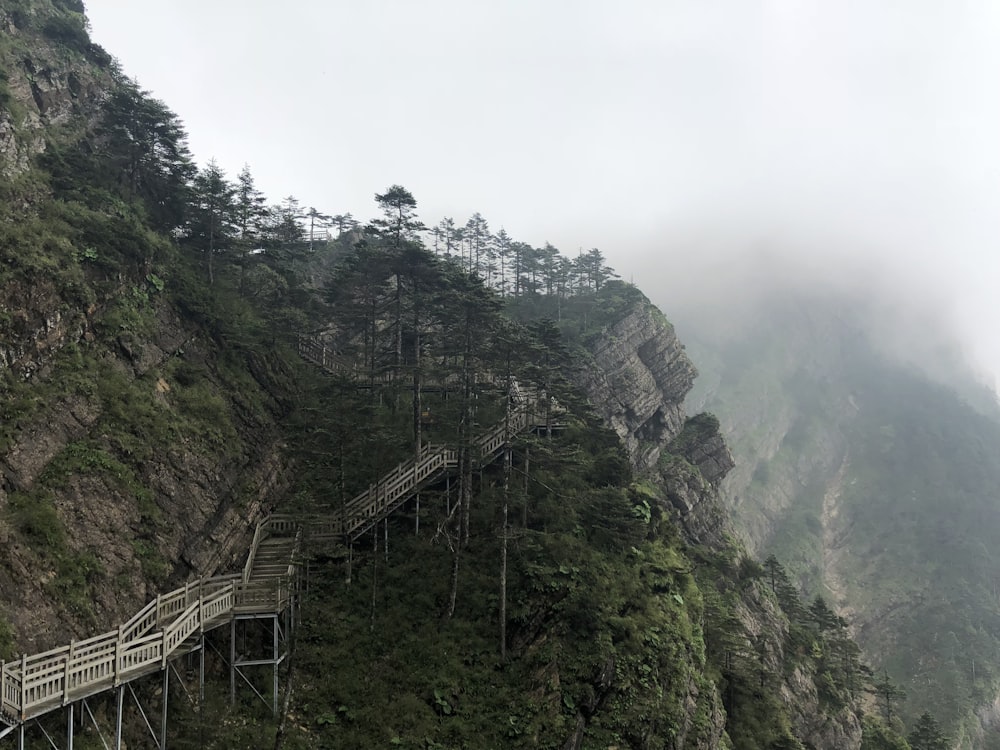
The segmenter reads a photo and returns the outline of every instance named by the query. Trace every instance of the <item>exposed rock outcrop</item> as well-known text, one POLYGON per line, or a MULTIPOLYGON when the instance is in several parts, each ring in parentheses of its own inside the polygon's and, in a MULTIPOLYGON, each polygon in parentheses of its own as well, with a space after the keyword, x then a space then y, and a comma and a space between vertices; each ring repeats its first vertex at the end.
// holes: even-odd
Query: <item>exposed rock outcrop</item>
MULTIPOLYGON (((687 419, 682 404, 697 374, 671 327, 648 301, 635 305, 590 346, 591 365, 579 372, 577 379, 595 409, 620 435, 638 472, 652 479, 661 494, 661 506, 677 523, 690 545, 732 560, 744 555, 719 493, 721 483, 736 464, 714 416, 703 413, 687 419)), ((745 642, 756 644, 764 668, 771 674, 781 675, 778 690, 787 708, 793 734, 804 746, 820 750, 851 750, 861 747, 861 721, 853 706, 831 711, 822 705, 815 676, 801 661, 791 670, 785 669, 788 620, 760 581, 742 584, 735 613, 745 642)), ((706 734, 690 741, 683 729, 680 747, 716 748, 726 746, 725 730, 727 721, 719 694, 698 696, 695 690, 687 710, 689 718, 698 715, 706 734)), ((732 596, 731 584, 720 580, 721 594, 732 596)))
MULTIPOLYGON (((12 429, 9 449, 0 453, 0 508, 12 501, 17 505, 0 523, 0 600, 20 602, 16 610, 1 613, 12 625, 20 647, 36 650, 93 633, 94 627, 125 620, 151 597, 172 583, 233 568, 244 551, 253 524, 284 494, 290 481, 275 420, 287 407, 269 395, 265 383, 256 394, 231 394, 212 361, 216 355, 165 305, 158 319, 162 326, 152 338, 134 342, 134 360, 119 346, 116 358, 97 344, 80 343, 87 359, 101 358, 104 373, 112 373, 130 393, 147 393, 149 414, 136 416, 172 439, 116 433, 115 406, 91 379, 100 375, 81 373, 81 390, 64 395, 19 421, 12 429), (178 420, 186 386, 207 399, 232 428, 226 449, 208 450, 195 422, 187 429, 178 420), (78 585, 85 587, 90 600, 85 606, 69 604, 59 588, 70 573, 64 566, 90 565, 78 585), (263 408, 247 409, 238 400, 247 397, 261 399, 263 408), (169 363, 180 356, 188 365, 175 372, 169 363)), ((65 387, 43 362, 22 357, 18 370, 34 374, 21 388, 46 394, 65 387)))
POLYGON ((91 122, 102 103, 111 79, 111 59, 102 49, 87 39, 83 14, 66 7, 55 9, 43 2, 24 3, 15 10, 0 9, 0 26, 9 46, 0 93, 15 106, 0 106, 0 176, 11 177, 29 170, 33 158, 46 149, 45 128, 91 122))
POLYGON ((599 337, 590 352, 594 365, 577 373, 577 381, 606 422, 615 430, 627 448, 634 465, 646 470, 655 464, 664 445, 679 433, 684 423, 683 400, 691 388, 697 372, 670 326, 651 304, 635 307, 599 337))

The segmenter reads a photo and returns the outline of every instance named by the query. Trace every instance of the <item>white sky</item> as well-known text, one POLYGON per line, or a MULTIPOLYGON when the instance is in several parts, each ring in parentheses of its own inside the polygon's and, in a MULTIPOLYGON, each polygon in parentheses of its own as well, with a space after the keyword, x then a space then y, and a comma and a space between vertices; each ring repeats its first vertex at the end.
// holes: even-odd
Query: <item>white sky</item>
POLYGON ((844 277, 843 268, 874 280, 879 291, 913 309, 941 304, 942 318, 954 318, 975 358, 992 373, 1000 373, 999 294, 1000 272, 1000 3, 993 0, 395 0, 86 0, 94 38, 185 121, 197 160, 215 158, 233 176, 246 161, 273 203, 289 193, 324 212, 373 216, 373 194, 396 182, 413 191, 427 224, 448 215, 463 223, 475 210, 516 238, 538 245, 548 240, 568 254, 596 246, 670 314, 671 300, 693 290, 712 294, 712 270, 738 267, 763 247, 771 260, 755 261, 815 275, 844 277))

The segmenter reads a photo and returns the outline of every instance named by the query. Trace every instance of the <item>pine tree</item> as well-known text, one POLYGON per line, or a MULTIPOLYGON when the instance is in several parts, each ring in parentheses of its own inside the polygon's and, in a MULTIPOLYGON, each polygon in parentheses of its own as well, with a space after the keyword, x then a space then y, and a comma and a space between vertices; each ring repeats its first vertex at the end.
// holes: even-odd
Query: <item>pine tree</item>
POLYGON ((913 729, 907 737, 911 750, 948 750, 950 741, 942 732, 938 723, 931 714, 925 711, 918 719, 913 729))
POLYGON ((236 230, 237 207, 235 201, 236 189, 226 178, 225 173, 213 159, 195 178, 193 184, 194 199, 192 220, 189 225, 191 238, 198 247, 205 253, 207 261, 207 273, 209 284, 214 284, 215 276, 214 260, 217 254, 226 250, 235 238, 236 230))
POLYGON ((161 102, 129 80, 121 79, 104 108, 104 118, 98 134, 102 137, 103 161, 127 198, 142 201, 153 224, 157 229, 172 230, 182 225, 188 197, 188 183, 195 171, 187 144, 187 136, 178 117, 161 102))
POLYGON ((895 708, 898 703, 906 697, 905 691, 896 684, 889 676, 887 671, 883 671, 883 676, 873 684, 873 688, 876 694, 877 698, 881 703, 884 717, 886 724, 891 727, 895 708))
POLYGON ((398 384, 400 378, 403 355, 403 284, 409 262, 405 252, 423 247, 418 234, 427 228, 416 217, 417 201, 410 192, 400 185, 393 185, 384 193, 375 195, 376 201, 383 213, 383 217, 372 221, 367 229, 377 245, 386 253, 387 261, 392 270, 395 284, 394 305, 394 332, 395 348, 393 360, 393 381, 398 384))
POLYGON ((267 216, 266 198, 256 187, 249 165, 245 165, 237 177, 235 189, 235 223, 240 254, 240 293, 246 295, 246 273, 252 247, 260 240, 263 224, 267 216))

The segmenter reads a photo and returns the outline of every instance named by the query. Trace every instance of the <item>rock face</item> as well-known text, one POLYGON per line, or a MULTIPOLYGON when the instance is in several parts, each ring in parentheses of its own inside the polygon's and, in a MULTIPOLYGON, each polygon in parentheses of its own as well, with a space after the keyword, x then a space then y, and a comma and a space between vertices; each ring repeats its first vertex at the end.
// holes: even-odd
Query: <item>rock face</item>
MULTIPOLYGON (((661 493, 663 509, 675 519, 688 543, 710 554, 739 558, 745 553, 736 540, 732 522, 720 497, 720 486, 736 464, 714 416, 705 413, 687 419, 682 405, 697 373, 670 325, 648 301, 634 306, 590 345, 591 365, 579 371, 576 378, 597 413, 613 427, 625 444, 638 475, 651 478, 661 493)), ((799 665, 788 671, 785 650, 789 621, 759 581, 742 587, 735 613, 747 642, 756 644, 770 673, 782 676, 778 689, 794 736, 805 746, 819 750, 855 750, 860 747, 862 730, 859 713, 850 707, 831 712, 823 706, 816 684, 816 675, 799 665)), ((707 733, 692 741, 682 738, 677 747, 717 748, 730 746, 720 695, 700 696, 692 692, 687 710, 690 717, 700 714, 707 733)))
POLYGON ((86 371, 72 375, 51 348, 17 358, 13 371, 22 395, 61 393, 43 407, 24 414, 6 429, 8 446, 0 451, 0 508, 10 504, 12 513, 0 517, 0 613, 12 626, 19 648, 35 652, 123 621, 159 592, 189 578, 233 569, 244 552, 254 523, 284 494, 290 480, 275 420, 287 407, 251 381, 240 386, 260 389, 258 393, 232 394, 216 365, 214 348, 165 305, 158 316, 160 326, 154 336, 110 351, 70 330, 53 345, 78 349, 86 371), (183 416, 186 399, 196 394, 215 410, 215 417, 227 423, 228 445, 212 450, 198 424, 183 416), (123 429, 115 396, 128 399, 138 423, 123 429), (263 408, 246 409, 241 398, 260 398, 263 408), (86 592, 87 601, 73 603, 69 587, 86 592), (115 388, 104 390, 94 379, 111 377, 115 388), (76 581, 73 568, 86 567, 84 578, 76 581))
MULTIPOLYGON (((39 154, 68 142, 94 148, 93 127, 115 80, 111 59, 87 38, 80 0, 0 0, 0 182, 15 198, 4 205, 3 228, 13 227, 0 246, 0 634, 12 630, 16 649, 33 652, 99 632, 126 620, 150 598, 192 577, 232 569, 244 551, 256 520, 282 497, 290 481, 277 422, 290 408, 275 381, 283 376, 266 354, 225 352, 171 302, 169 282, 150 283, 144 260, 115 267, 80 261, 86 249, 99 257, 106 249, 95 240, 78 240, 80 227, 46 214, 52 205, 44 173, 34 171, 39 154)), ((137 228, 129 245, 153 241, 137 228)), ((114 213, 102 205, 96 216, 114 213)), ((114 242, 115 231, 99 236, 114 242)))
POLYGON ((594 409, 623 441, 633 465, 640 474, 652 472, 658 477, 676 514, 691 539, 697 543, 708 543, 721 539, 728 526, 717 498, 718 485, 734 466, 733 458, 720 433, 718 420, 708 414, 687 419, 683 404, 697 374, 672 326, 648 300, 642 300, 630 308, 600 336, 594 339, 589 351, 592 361, 576 372, 576 381, 586 394, 594 409))
POLYGON ((0 85, 0 107, 0 177, 13 177, 28 170, 34 157, 46 149, 45 128, 92 121, 100 106, 111 78, 111 58, 87 38, 81 3, 78 11, 72 10, 73 2, 63 3, 60 9, 54 9, 42 0, 0 6, 0 32, 7 38, 9 59, 4 61, 5 78, 0 85))
POLYGON ((637 468, 648 469, 655 464, 665 443, 679 433, 684 423, 683 400, 691 388, 697 372, 670 326, 651 304, 633 309, 599 338, 590 352, 594 365, 577 373, 577 381, 605 420, 620 436, 637 468))

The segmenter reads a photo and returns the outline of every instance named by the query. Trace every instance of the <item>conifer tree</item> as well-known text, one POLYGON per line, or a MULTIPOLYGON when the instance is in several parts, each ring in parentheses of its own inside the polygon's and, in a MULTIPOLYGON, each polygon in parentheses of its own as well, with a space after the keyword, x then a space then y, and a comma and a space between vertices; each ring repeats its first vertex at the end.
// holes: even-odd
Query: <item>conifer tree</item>
POLYGON ((245 164, 238 176, 235 188, 235 223, 240 251, 240 294, 246 294, 246 272, 252 246, 259 241, 264 222, 267 216, 266 198, 257 188, 249 166, 245 164))
POLYGON ((417 202, 411 193, 400 185, 392 185, 382 194, 375 194, 375 200, 383 214, 382 218, 373 220, 366 229, 376 244, 386 255, 388 264, 393 271, 395 285, 394 306, 394 336, 395 346, 393 362, 393 381, 398 384, 401 374, 403 350, 403 277, 406 272, 403 254, 404 249, 420 247, 419 233, 426 228, 416 217, 417 202))
POLYGON ((918 719, 913 729, 907 737, 911 750, 949 750, 949 740, 943 733, 938 723, 930 713, 925 711, 918 719))
POLYGON ((236 189, 226 178, 225 173, 213 159, 195 178, 193 185, 194 200, 192 220, 190 226, 192 239, 207 257, 207 275, 209 284, 214 284, 215 278, 214 260, 217 253, 225 251, 235 236, 237 207, 235 201, 236 189))
POLYGON ((884 669, 883 676, 874 683, 873 687, 878 700, 881 704, 886 725, 891 727, 893 718, 897 704, 906 697, 905 691, 901 688, 889 677, 888 673, 884 669))
POLYGON ((104 108, 104 119, 98 133, 102 138, 103 160, 127 197, 142 201, 154 226, 163 230, 171 230, 182 224, 188 196, 187 185, 195 171, 187 144, 187 136, 178 117, 161 102, 129 80, 122 78, 118 83, 104 108))

